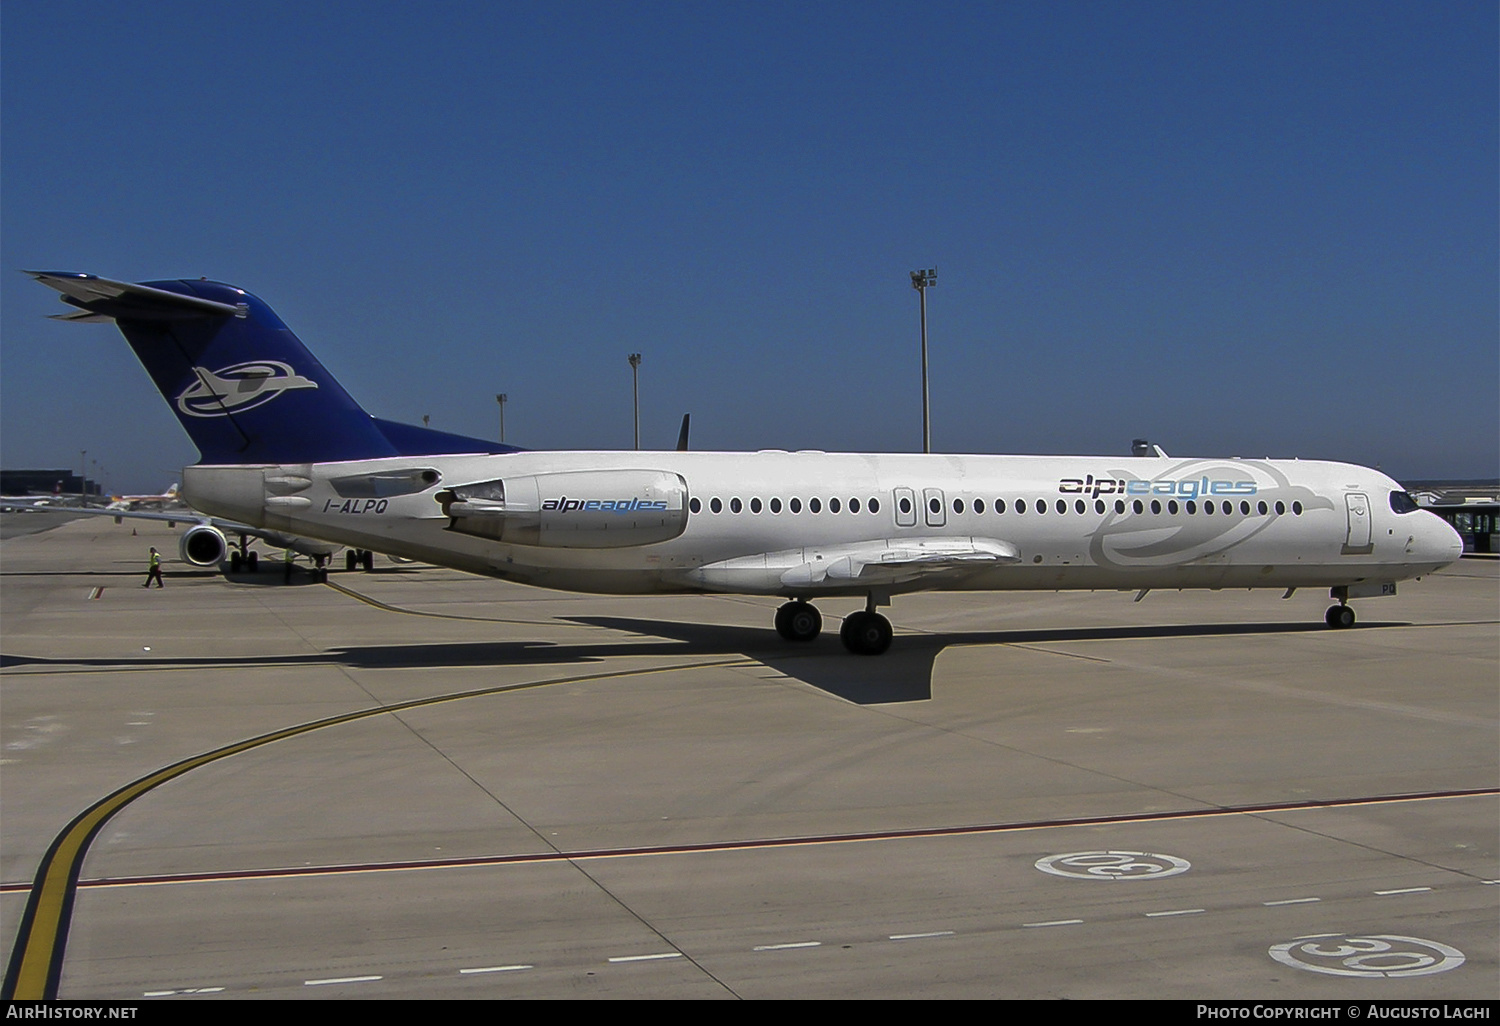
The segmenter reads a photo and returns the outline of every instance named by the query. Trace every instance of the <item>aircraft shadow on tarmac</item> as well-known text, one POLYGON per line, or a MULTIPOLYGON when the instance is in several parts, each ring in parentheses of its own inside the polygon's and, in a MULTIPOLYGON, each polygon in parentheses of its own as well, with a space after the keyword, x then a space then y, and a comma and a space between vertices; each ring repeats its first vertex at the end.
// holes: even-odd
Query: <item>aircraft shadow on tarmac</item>
MULTIPOLYGON (((319 654, 284 655, 65 659, 0 653, 0 668, 43 667, 103 667, 133 669, 251 666, 341 665, 357 669, 420 669, 523 665, 579 665, 626 657, 744 656, 824 692, 856 704, 870 705, 931 699, 933 665, 939 653, 950 645, 1038 644, 1103 640, 1240 636, 1259 634, 1292 634, 1327 631, 1324 625, 1300 622, 1038 629, 899 636, 889 653, 874 659, 847 654, 831 630, 811 643, 789 644, 769 629, 612 617, 575 617, 562 621, 647 637, 656 641, 596 641, 576 644, 535 641, 416 644, 333 648, 319 654)), ((1404 622, 1362 623, 1355 631, 1410 625, 1404 622)))

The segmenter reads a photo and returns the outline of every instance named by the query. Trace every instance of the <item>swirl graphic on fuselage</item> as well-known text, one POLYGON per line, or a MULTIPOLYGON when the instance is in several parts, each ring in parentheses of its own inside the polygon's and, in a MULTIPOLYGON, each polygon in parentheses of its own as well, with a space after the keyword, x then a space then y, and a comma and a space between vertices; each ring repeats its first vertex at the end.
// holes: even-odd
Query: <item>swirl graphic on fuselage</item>
POLYGON ((1107 476, 1082 488, 1083 482, 1064 482, 1064 488, 1094 497, 1109 495, 1106 517, 1090 538, 1090 556, 1097 565, 1120 569, 1170 566, 1211 560, 1269 528, 1280 519, 1274 509, 1334 509, 1333 501, 1304 486, 1292 484, 1283 471, 1264 461, 1187 460, 1149 478, 1140 478, 1131 468, 1110 468, 1107 476), (1137 500, 1143 504, 1177 502, 1184 512, 1172 517, 1137 514, 1133 507, 1137 500), (1214 502, 1214 513, 1205 513, 1201 507, 1214 502), (1125 503, 1123 514, 1114 506, 1116 501, 1125 503))

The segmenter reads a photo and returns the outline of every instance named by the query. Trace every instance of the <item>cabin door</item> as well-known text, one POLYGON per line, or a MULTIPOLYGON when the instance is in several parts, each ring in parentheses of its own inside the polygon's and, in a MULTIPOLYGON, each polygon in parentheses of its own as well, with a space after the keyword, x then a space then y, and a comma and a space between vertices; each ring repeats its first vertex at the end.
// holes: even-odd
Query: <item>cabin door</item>
POLYGON ((1341 552, 1347 554, 1359 554, 1371 552, 1373 548, 1372 537, 1372 521, 1369 500, 1366 494, 1358 492, 1347 492, 1345 496, 1347 529, 1346 541, 1341 552))

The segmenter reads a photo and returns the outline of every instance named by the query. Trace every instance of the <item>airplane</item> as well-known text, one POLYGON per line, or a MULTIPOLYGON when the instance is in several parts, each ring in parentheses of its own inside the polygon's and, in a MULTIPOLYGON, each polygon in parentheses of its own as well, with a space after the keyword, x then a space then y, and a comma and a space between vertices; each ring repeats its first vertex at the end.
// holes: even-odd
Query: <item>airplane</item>
POLYGON ((163 493, 134 495, 112 495, 105 508, 111 510, 132 511, 139 507, 151 506, 161 510, 170 507, 175 508, 181 506, 180 482, 174 482, 163 493))
POLYGON ((130 283, 70 272, 28 272, 76 309, 59 320, 116 323, 200 452, 201 461, 183 471, 183 494, 194 508, 244 524, 547 588, 609 594, 726 593, 782 597, 774 628, 788 642, 811 642, 823 629, 818 598, 863 597, 865 606, 843 618, 840 639, 852 654, 879 655, 893 642, 891 622, 877 610, 898 595, 921 591, 1122 590, 1141 598, 1153 589, 1329 588, 1328 627, 1348 628, 1356 621, 1351 599, 1395 594, 1396 583, 1435 571, 1459 559, 1462 542, 1445 521, 1422 509, 1393 479, 1363 466, 1310 460, 1174 458, 1146 443, 1132 457, 762 452, 533 451, 374 418, 357 404, 264 302, 240 288, 200 278, 130 283))

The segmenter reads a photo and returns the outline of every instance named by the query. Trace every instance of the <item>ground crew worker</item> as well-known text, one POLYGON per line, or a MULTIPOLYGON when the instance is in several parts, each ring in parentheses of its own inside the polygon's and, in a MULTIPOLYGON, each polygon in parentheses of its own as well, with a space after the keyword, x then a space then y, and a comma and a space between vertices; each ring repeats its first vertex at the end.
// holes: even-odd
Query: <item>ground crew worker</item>
POLYGON ((286 548, 284 556, 284 583, 289 583, 292 575, 294 555, 293 550, 286 548))
POLYGON ((150 547, 149 566, 147 578, 142 587, 149 588, 154 580, 158 588, 164 587, 160 565, 161 558, 155 547, 150 547))

